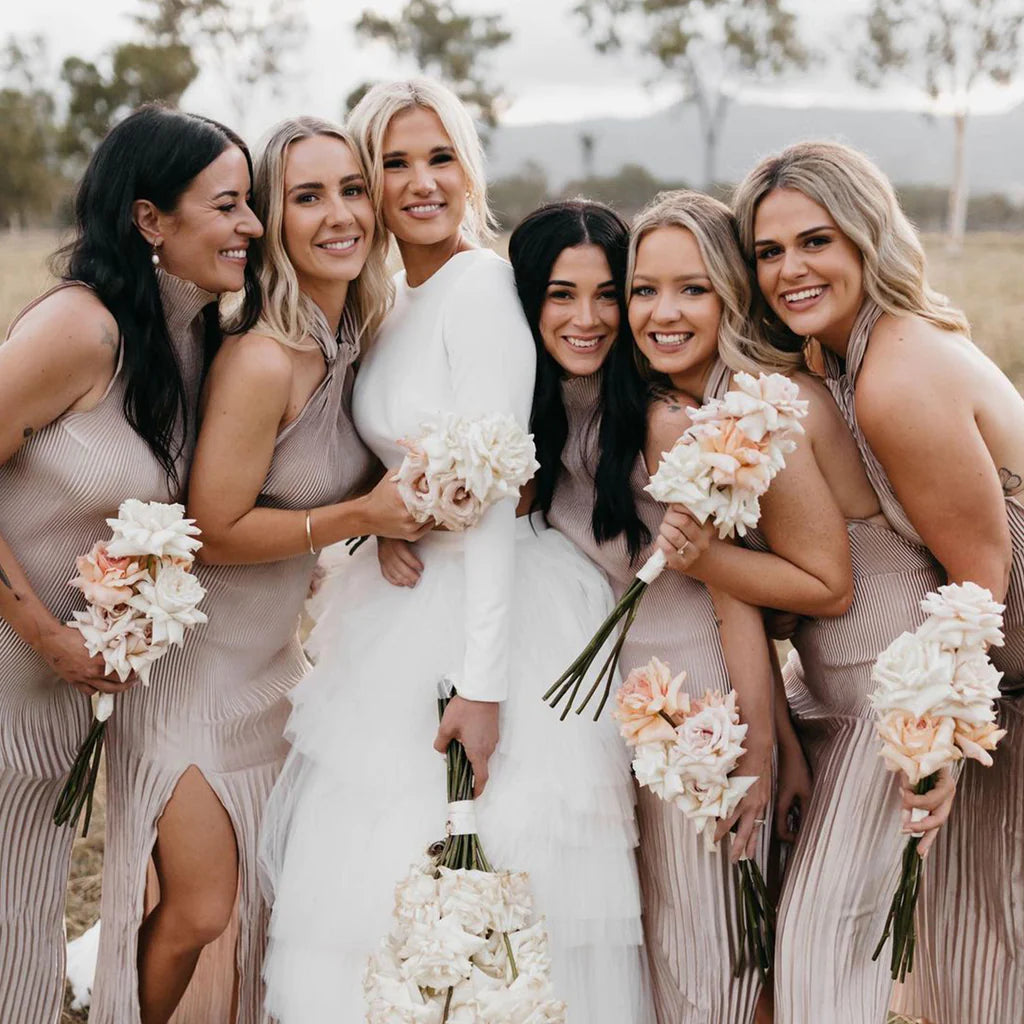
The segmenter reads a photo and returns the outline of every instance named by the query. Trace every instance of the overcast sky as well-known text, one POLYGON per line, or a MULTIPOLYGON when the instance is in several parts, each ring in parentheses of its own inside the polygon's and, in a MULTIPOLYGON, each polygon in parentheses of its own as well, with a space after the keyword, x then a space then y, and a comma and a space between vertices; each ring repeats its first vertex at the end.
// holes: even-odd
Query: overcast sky
MULTIPOLYGON (((572 15, 574 0, 457 0, 458 8, 481 12, 502 11, 514 39, 492 57, 491 78, 503 84, 511 100, 503 120, 514 123, 577 119, 590 116, 635 116, 677 99, 678 91, 669 81, 652 88, 648 86, 658 69, 628 51, 612 57, 598 55, 584 36, 580 21, 572 15)), ((252 136, 285 114, 306 113, 339 118, 343 99, 360 81, 407 75, 415 69, 397 61, 385 47, 354 42, 351 26, 367 3, 362 0, 304 0, 311 33, 282 98, 254 97, 241 121, 226 97, 223 79, 215 72, 206 72, 185 96, 183 106, 226 120, 252 136)), ((918 99, 910 89, 890 88, 879 94, 859 89, 849 79, 839 41, 849 34, 849 19, 867 6, 867 0, 789 0, 788 7, 799 13, 806 40, 824 55, 805 74, 767 87, 750 84, 744 90, 749 97, 771 94, 777 102, 913 106, 918 99)), ((69 53, 95 59, 114 42, 132 37, 133 28, 127 15, 137 8, 137 0, 7 0, 2 29, 12 34, 41 33, 46 37, 55 66, 69 53)), ((1004 109, 1024 98, 1024 83, 1010 89, 992 90, 983 98, 982 109, 1004 109)), ((402 8, 404 0, 374 0, 373 9, 390 16, 402 8)))

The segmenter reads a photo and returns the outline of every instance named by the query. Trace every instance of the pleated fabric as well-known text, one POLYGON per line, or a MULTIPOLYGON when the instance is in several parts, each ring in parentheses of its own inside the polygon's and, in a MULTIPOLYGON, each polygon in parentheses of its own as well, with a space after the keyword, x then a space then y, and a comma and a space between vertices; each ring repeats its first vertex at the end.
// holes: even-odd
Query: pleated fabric
MULTIPOLYGON (((144 908, 160 898, 152 886, 145 897, 147 869, 160 815, 185 769, 197 766, 226 809, 235 831, 239 856, 239 887, 233 925, 201 954, 198 970, 172 1020, 173 1024, 220 1024, 228 1021, 237 970, 239 990, 237 1022, 255 1024, 262 1019, 262 969, 268 915, 256 874, 256 850, 263 809, 288 749, 282 734, 289 709, 287 694, 309 668, 296 632, 316 558, 312 553, 270 564, 216 566, 197 564, 195 571, 207 592, 201 607, 210 620, 154 666, 149 688, 136 688, 119 700, 108 727, 108 833, 104 869, 100 952, 90 1020, 94 1024, 132 1024, 139 1021, 136 949, 144 908)), ((325 377, 300 414, 280 432, 258 506, 301 510, 333 503, 366 488, 375 462, 351 426, 350 409, 356 343, 345 339, 339 348, 323 321, 316 337, 329 363, 325 377)))
MULTIPOLYGON (((901 832, 899 784, 881 761, 869 696, 874 688, 870 671, 879 652, 904 630, 913 630, 925 619, 918 603, 925 593, 942 582, 942 574, 926 550, 903 539, 879 519, 870 521, 848 521, 855 597, 849 610, 840 618, 804 619, 792 639, 795 650, 784 668, 787 699, 815 781, 785 873, 779 907, 775 977, 776 1024, 801 1024, 822 1019, 832 1024, 883 1024, 893 988, 886 954, 874 963, 870 958, 883 930, 906 838, 901 832)), ((763 537, 755 529, 746 536, 749 546, 764 549, 763 537)))
MULTIPOLYGON (((7 1024, 50 1024, 59 1018, 64 986, 64 901, 74 832, 52 824, 53 808, 68 771, 90 724, 90 702, 61 679, 0 619, 0 1020, 7 1024)), ((99 404, 90 411, 68 413, 34 434, 0 470, 0 533, 8 542, 36 594, 61 622, 85 606, 81 593, 68 586, 78 557, 110 534, 105 522, 125 499, 175 501, 164 472, 141 437, 131 427, 123 413, 122 346, 113 378, 99 404)), ((185 385, 190 422, 194 425, 202 364, 202 308, 216 297, 157 269, 156 273, 168 326, 185 385)), ((190 434, 177 465, 184 480, 192 447, 190 434)), ((32 303, 15 321, 59 289, 84 286, 66 281, 32 303)))
MULTIPOLYGON (((645 936, 658 1024, 751 1024, 761 985, 755 968, 746 967, 735 977, 738 878, 724 851, 709 852, 677 809, 642 788, 638 793, 639 857, 645 936)), ((714 608, 704 584, 673 572, 665 572, 647 590, 620 659, 623 674, 657 656, 677 671, 687 671, 686 689, 696 697, 708 690, 725 694, 730 688, 714 608)), ((630 584, 643 560, 631 565, 623 537, 598 545, 591 529, 597 449, 600 376, 566 380, 563 395, 569 423, 569 436, 562 457, 562 471, 548 520, 606 571, 617 599, 630 584)), ((655 535, 665 510, 643 490, 650 477, 640 456, 629 479, 641 517, 655 535)), ((766 874, 771 821, 763 827, 757 861, 766 874)))
MULTIPOLYGON (((919 904, 918 941, 914 972, 896 995, 895 1005, 900 1011, 944 1024, 999 1024, 1020 1019, 1024 996, 1024 770, 1024 505, 1015 496, 1005 499, 1013 553, 1004 619, 1005 645, 990 651, 994 665, 1003 672, 999 718, 1008 732, 988 769, 970 760, 964 767, 953 812, 928 856, 919 904)), ((862 308, 851 335, 845 364, 831 353, 826 354, 827 381, 857 439, 867 472, 891 528, 910 543, 923 543, 900 504, 884 470, 857 426, 853 392, 872 331, 883 311, 869 299, 862 308)))

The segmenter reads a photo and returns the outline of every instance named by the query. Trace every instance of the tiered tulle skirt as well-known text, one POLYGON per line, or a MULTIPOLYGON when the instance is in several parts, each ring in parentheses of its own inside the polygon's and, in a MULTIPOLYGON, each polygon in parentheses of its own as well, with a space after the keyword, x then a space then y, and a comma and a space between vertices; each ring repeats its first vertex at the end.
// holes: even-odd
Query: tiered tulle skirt
MULTIPOLYGON (((319 622, 309 642, 318 664, 294 692, 287 736, 294 746, 266 811, 261 865, 274 906, 265 972, 268 1011, 283 1024, 323 1024, 364 1019, 361 979, 367 957, 389 930, 394 885, 445 830, 444 759, 431 748, 437 727, 437 682, 461 664, 464 637, 462 545, 458 535, 432 534, 419 546, 425 572, 415 589, 394 588, 381 579, 372 542, 327 580, 318 598, 319 622)), ((556 994, 568 1003, 570 1024, 650 1024, 651 1014, 641 947, 640 903, 634 855, 636 835, 628 753, 607 713, 600 723, 573 715, 564 722, 540 700, 545 688, 580 650, 610 608, 611 594, 601 573, 559 533, 518 520, 510 698, 502 705, 501 742, 490 764, 490 782, 477 807, 478 830, 494 867, 530 871, 537 911, 548 920, 556 994)))

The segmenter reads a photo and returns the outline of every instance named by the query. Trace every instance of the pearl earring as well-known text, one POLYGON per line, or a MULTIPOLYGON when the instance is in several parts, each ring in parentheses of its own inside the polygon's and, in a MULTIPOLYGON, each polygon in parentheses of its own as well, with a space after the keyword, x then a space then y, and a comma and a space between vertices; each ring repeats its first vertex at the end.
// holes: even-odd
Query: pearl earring
POLYGON ((157 246, 155 243, 152 246, 151 261, 152 265, 156 267, 160 265, 160 258, 157 246))

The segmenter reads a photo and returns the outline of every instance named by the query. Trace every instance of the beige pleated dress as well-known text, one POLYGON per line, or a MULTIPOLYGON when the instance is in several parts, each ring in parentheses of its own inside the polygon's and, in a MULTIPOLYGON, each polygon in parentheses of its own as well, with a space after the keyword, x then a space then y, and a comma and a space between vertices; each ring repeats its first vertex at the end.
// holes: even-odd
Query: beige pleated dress
MULTIPOLYGON (((1014 496, 1005 501, 1014 552, 1004 618, 1005 646, 990 651, 994 665, 1003 672, 999 718, 1006 732, 989 768, 968 760, 961 776, 953 811, 926 862, 918 915, 918 941, 914 971, 896 997, 895 1008, 940 1024, 1009 1024, 1024 1019, 1024 505, 1014 496)), ((853 396, 859 371, 881 309, 869 301, 862 309, 851 334, 845 366, 831 354, 826 362, 830 385, 858 441, 865 467, 889 524, 905 544, 921 546, 921 539, 903 510, 882 467, 857 427, 853 396)), ((892 614, 891 606, 878 609, 879 620, 892 614)))
MULTIPOLYGON (((639 789, 637 811, 640 832, 639 863, 643 900, 644 932, 658 1024, 751 1024, 761 984, 755 968, 747 967, 735 978, 733 971, 740 940, 736 928, 737 875, 725 852, 708 852, 691 823, 674 807, 644 789, 639 789)), ((724 693, 730 689, 714 608, 704 584, 667 570, 649 587, 620 658, 623 674, 657 656, 676 671, 687 671, 686 689, 697 697, 707 690, 724 693)), ((623 537, 598 545, 591 530, 599 421, 594 417, 599 404, 600 378, 596 375, 564 382, 563 393, 570 434, 562 456, 562 471, 548 520, 606 571, 617 599, 629 585, 644 560, 631 565, 623 537)), ((655 536, 665 509, 642 489, 650 480, 642 455, 638 458, 629 481, 641 517, 655 536)), ((762 844, 757 860, 765 872, 771 821, 762 828, 762 844)))
MULTIPOLYGON (((137 1024, 139 1017, 136 955, 138 930, 143 916, 147 869, 156 834, 156 824, 183 771, 195 764, 223 803, 234 825, 239 855, 239 890, 234 925, 201 955, 199 968, 172 1020, 175 1024, 229 1024, 235 966, 239 974, 238 1023, 253 1024, 262 1020, 262 968, 268 914, 257 880, 256 851, 262 812, 287 750, 282 731, 289 712, 287 694, 309 668, 296 631, 316 558, 311 554, 272 563, 230 566, 196 565, 207 594, 201 606, 210 621, 191 633, 184 648, 175 650, 154 666, 149 688, 137 688, 116 707, 109 728, 107 838, 101 917, 101 945, 90 1021, 94 1024, 137 1024)), ((339 347, 323 320, 316 337, 328 361, 327 374, 298 417, 281 430, 258 505, 275 508, 304 509, 344 500, 369 486, 376 462, 356 435, 349 412, 357 345, 344 337, 339 347)))
MULTIPOLYGON (((90 725, 90 701, 56 676, 38 655, 0 619, 0 1020, 5 1024, 52 1024, 58 1019, 64 991, 64 902, 74 830, 53 825, 53 808, 69 768, 90 725)), ((0 529, 43 603, 63 622, 85 606, 80 592, 69 587, 77 558, 110 533, 106 523, 124 499, 174 501, 166 475, 149 448, 124 417, 123 347, 112 379, 101 402, 90 411, 68 413, 38 432, 0 469, 0 529)), ((202 367, 202 308, 217 297, 157 269, 165 317, 182 373, 193 428, 202 367)), ((190 439, 177 465, 184 481, 192 448, 190 439)), ((54 289, 77 286, 67 282, 54 289)))

